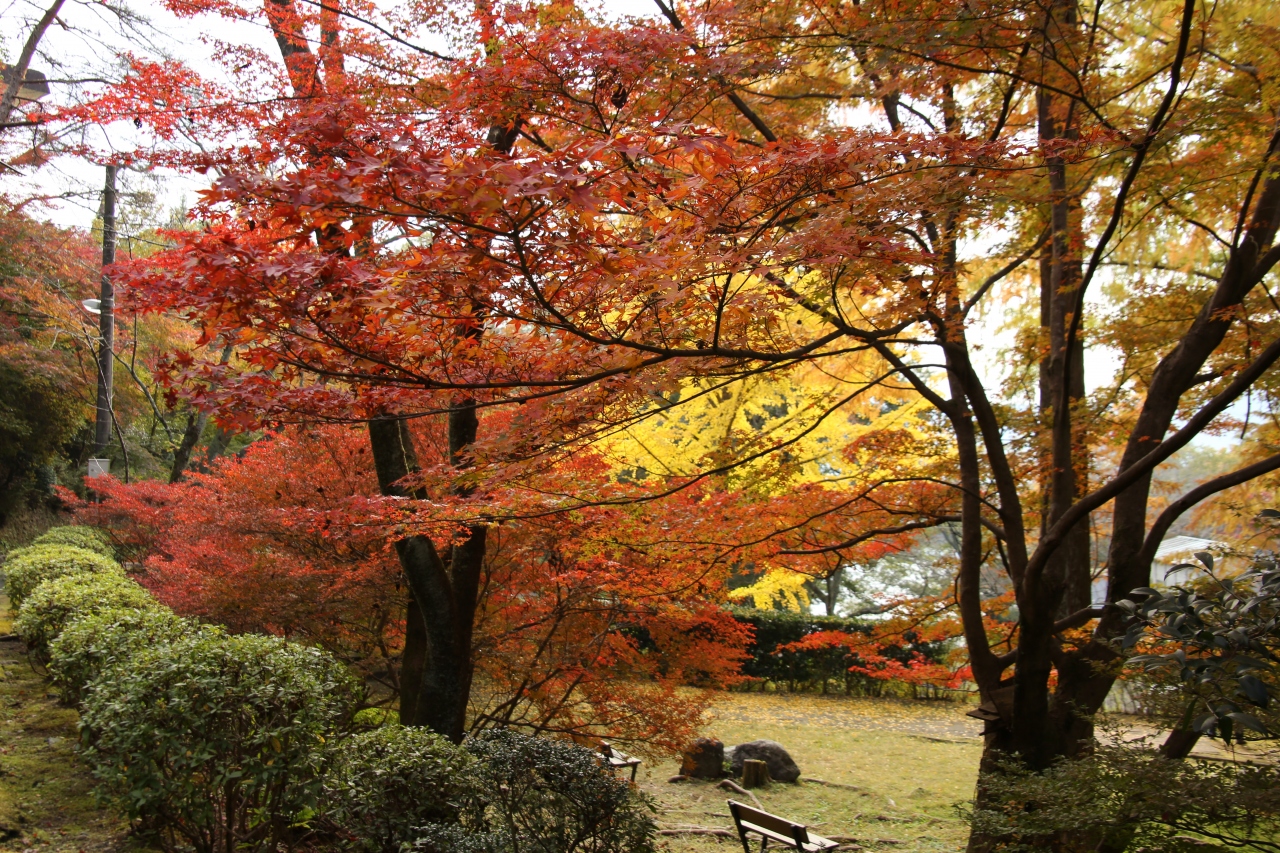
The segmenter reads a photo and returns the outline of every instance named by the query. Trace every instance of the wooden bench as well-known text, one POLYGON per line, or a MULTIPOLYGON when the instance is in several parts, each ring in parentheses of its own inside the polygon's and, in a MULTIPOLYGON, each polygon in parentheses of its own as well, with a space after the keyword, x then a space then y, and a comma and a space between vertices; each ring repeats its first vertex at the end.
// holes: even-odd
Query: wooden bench
POLYGON ((747 835, 753 833, 762 836, 760 853, 764 851, 771 840, 805 853, 816 853, 839 847, 839 842, 810 834, 805 826, 729 799, 728 803, 745 853, 752 853, 747 835))
POLYGON ((620 751, 607 742, 601 740, 597 751, 607 762, 611 768, 630 768, 630 781, 635 781, 638 768, 642 763, 641 759, 635 758, 620 751))

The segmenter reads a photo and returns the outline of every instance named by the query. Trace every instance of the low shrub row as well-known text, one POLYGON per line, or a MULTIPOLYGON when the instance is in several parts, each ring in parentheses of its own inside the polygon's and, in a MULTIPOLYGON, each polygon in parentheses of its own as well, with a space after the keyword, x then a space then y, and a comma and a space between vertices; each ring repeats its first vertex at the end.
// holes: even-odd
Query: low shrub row
MULTIPOLYGON (((846 692, 879 695, 885 683, 849 670, 850 665, 856 662, 844 648, 790 649, 786 647, 820 632, 841 632, 854 635, 870 635, 875 623, 837 616, 818 616, 803 612, 736 607, 730 610, 736 620, 752 626, 755 638, 747 649, 749 656, 741 671, 752 680, 746 684, 785 686, 791 691, 826 690, 830 681, 838 685, 846 692)), ((917 654, 929 661, 940 662, 945 659, 947 649, 944 643, 906 642, 884 646, 881 653, 891 659, 907 661, 917 654)))
POLYGON ((65 527, 53 529, 36 540, 31 546, 9 552, 4 565, 7 593, 14 608, 20 607, 27 596, 44 581, 67 575, 95 573, 124 575, 123 570, 103 538, 94 535, 90 528, 65 527), (68 534, 58 534, 59 530, 72 531, 68 534))
POLYGON ((433 853, 623 853, 649 853, 656 834, 649 803, 584 748, 503 730, 485 732, 457 746, 427 730, 388 725, 364 726, 371 714, 358 712, 361 689, 341 663, 319 650, 265 635, 237 635, 181 617, 159 604, 105 555, 73 544, 65 533, 63 542, 46 542, 16 554, 20 607, 15 628, 48 669, 64 700, 81 710, 81 750, 104 794, 128 815, 143 838, 165 850, 266 852, 305 845, 386 853, 412 849, 433 853))

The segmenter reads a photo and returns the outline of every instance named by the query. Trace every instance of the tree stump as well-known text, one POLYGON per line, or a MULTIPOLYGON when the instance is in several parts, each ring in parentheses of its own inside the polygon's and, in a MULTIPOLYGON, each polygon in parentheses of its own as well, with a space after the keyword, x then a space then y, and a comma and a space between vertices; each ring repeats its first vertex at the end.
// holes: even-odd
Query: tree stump
POLYGON ((743 761, 742 772, 742 783, 744 788, 755 788, 764 786, 770 781, 766 762, 762 760, 747 759, 743 761))

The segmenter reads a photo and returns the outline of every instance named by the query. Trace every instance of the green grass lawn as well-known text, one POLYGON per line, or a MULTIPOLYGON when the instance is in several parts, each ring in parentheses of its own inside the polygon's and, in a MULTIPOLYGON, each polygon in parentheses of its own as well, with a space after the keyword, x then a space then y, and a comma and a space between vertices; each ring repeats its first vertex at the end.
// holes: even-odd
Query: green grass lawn
MULTIPOLYGON (((706 732, 728 745, 761 738, 776 740, 787 748, 802 770, 801 783, 793 785, 776 783, 755 792, 766 810, 811 826, 818 834, 856 839, 856 844, 869 849, 916 851, 956 850, 963 847, 967 830, 953 806, 972 797, 981 749, 980 724, 963 716, 968 707, 958 704, 767 694, 734 694, 725 696, 706 732), (839 786, 806 781, 806 776, 839 786)), ((667 783, 678 771, 675 761, 641 768, 641 786, 659 801, 659 824, 665 828, 702 827, 732 829, 725 799, 745 799, 706 782, 667 783)), ((739 842, 705 836, 665 836, 664 843, 670 851, 732 851, 739 842)))

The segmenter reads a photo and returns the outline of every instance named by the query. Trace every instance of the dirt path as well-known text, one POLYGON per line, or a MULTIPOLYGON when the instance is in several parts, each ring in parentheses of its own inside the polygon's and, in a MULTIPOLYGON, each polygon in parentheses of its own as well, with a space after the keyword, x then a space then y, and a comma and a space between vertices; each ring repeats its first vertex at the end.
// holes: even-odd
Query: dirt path
POLYGON ((7 597, 0 595, 0 851, 111 853, 135 849, 126 838, 127 825, 108 807, 99 805, 92 794, 93 780, 74 752, 77 734, 75 710, 60 706, 44 678, 31 667, 21 643, 11 636, 7 597))

